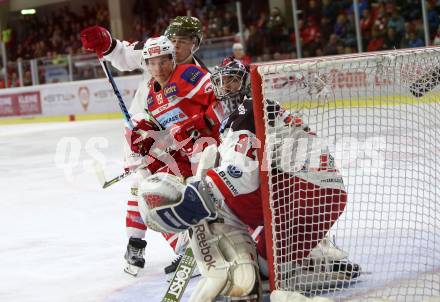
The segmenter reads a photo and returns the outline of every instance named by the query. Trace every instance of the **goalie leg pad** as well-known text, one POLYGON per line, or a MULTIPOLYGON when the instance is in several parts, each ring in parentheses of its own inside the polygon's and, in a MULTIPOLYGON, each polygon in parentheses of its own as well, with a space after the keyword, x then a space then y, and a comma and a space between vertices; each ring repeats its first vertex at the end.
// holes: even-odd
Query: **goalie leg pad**
POLYGON ((194 227, 190 243, 194 253, 197 263, 202 275, 202 279, 190 299, 191 302, 199 301, 202 302, 214 301, 217 296, 221 295, 235 297, 243 297, 249 295, 255 291, 256 284, 259 285, 257 271, 258 266, 255 246, 249 234, 245 228, 239 229, 235 226, 228 225, 223 223, 213 223, 209 224, 205 222, 194 227))
POLYGON ((132 237, 139 238, 144 238, 146 233, 147 228, 143 220, 142 220, 138 205, 137 195, 138 191, 139 183, 141 183, 144 178, 148 177, 148 170, 140 169, 134 174, 132 178, 131 191, 132 198, 127 202, 126 221, 126 231, 128 238, 132 237))

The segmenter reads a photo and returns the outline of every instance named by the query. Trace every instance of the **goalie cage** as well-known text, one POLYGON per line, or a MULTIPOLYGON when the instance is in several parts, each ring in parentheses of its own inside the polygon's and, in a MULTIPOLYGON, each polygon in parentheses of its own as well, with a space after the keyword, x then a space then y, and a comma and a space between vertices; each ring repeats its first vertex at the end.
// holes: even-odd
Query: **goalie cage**
MULTIPOLYGON (((251 84, 257 136, 264 148, 258 148, 262 189, 270 285, 271 290, 291 292, 298 291, 311 296, 324 296, 338 300, 382 298, 401 301, 420 301, 428 297, 440 295, 440 191, 437 187, 440 183, 440 91, 439 86, 440 48, 433 47, 408 50, 401 50, 253 64, 251 68, 251 84), (349 280, 342 279, 316 287, 311 291, 302 281, 319 280, 319 270, 306 258, 297 261, 299 251, 295 249, 295 237, 311 238, 313 234, 307 233, 299 226, 291 206, 295 202, 294 183, 290 182, 280 191, 280 183, 285 183, 285 176, 280 177, 279 170, 280 165, 295 172, 302 156, 291 151, 295 142, 292 128, 273 123, 266 100, 278 101, 283 108, 300 117, 320 139, 328 144, 330 157, 341 173, 347 193, 346 208, 326 236, 336 239, 337 245, 349 253, 350 260, 360 265, 363 272, 359 277, 349 280)), ((321 147, 309 147, 306 160, 313 166, 313 162, 321 147)))

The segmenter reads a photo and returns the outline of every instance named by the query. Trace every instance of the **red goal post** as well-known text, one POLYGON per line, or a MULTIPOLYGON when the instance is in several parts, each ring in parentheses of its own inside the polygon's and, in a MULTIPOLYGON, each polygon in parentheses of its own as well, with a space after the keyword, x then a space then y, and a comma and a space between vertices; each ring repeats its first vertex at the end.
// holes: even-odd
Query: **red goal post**
MULTIPOLYGON (((339 297, 426 297, 440 295, 440 228, 440 191, 436 188, 440 180, 440 148, 440 134, 440 47, 423 48, 252 64, 251 69, 251 83, 256 133, 262 147, 258 149, 270 286, 271 290, 305 291, 339 297), (337 242, 362 268, 363 273, 355 280, 337 280, 333 282, 326 279, 317 287, 303 284, 315 280, 322 281, 310 253, 324 234, 335 236, 337 242), (331 164, 343 180, 346 199, 337 197, 337 207, 327 204, 315 185, 311 189, 320 200, 313 211, 295 209, 312 203, 299 203, 295 190, 304 188, 285 178, 289 175, 293 178, 298 172, 321 172, 323 152, 327 156, 324 163, 331 164), (269 112, 267 100, 276 101, 285 110, 300 118, 320 142, 316 147, 300 149, 298 127, 274 125, 272 119, 276 112, 269 112), (294 213, 314 216, 297 221, 294 213), (298 161, 307 163, 307 169, 298 170, 298 161), (309 244, 293 242, 285 236, 301 241, 310 240, 309 244), (314 154, 305 158, 300 153, 305 150, 314 154), (304 249, 299 256, 295 246, 304 249)), ((331 191, 333 203, 338 192, 331 191)))

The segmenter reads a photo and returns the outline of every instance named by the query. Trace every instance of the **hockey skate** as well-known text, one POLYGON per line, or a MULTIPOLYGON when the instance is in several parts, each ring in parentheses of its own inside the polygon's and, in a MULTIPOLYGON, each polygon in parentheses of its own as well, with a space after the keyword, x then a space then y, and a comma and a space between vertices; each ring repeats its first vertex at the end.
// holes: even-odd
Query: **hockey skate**
MULTIPOLYGON (((176 256, 176 257, 171 263, 171 264, 165 267, 164 270, 164 271, 167 276, 167 282, 170 282, 183 256, 183 254, 180 254, 176 256)), ((191 278, 198 277, 200 274, 200 272, 197 266, 196 266, 191 277, 191 278)))
POLYGON ((288 288, 293 286, 292 290, 307 292, 325 289, 336 288, 361 276, 361 269, 359 265, 348 260, 348 253, 339 248, 327 238, 324 238, 311 252, 309 256, 300 263, 286 263, 283 268, 284 274, 283 280, 288 288))
POLYGON ((144 254, 147 243, 145 240, 131 237, 127 246, 127 249, 124 257, 127 262, 126 266, 124 269, 125 272, 136 277, 140 269, 144 268, 145 264, 144 254))

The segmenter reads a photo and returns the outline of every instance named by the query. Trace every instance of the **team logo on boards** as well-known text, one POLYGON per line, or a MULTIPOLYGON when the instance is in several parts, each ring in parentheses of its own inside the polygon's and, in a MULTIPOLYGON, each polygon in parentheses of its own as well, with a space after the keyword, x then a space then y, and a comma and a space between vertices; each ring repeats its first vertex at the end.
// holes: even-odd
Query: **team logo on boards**
POLYGON ((78 96, 81 104, 85 112, 86 111, 87 111, 89 105, 90 99, 90 92, 88 87, 82 86, 78 88, 78 96))

